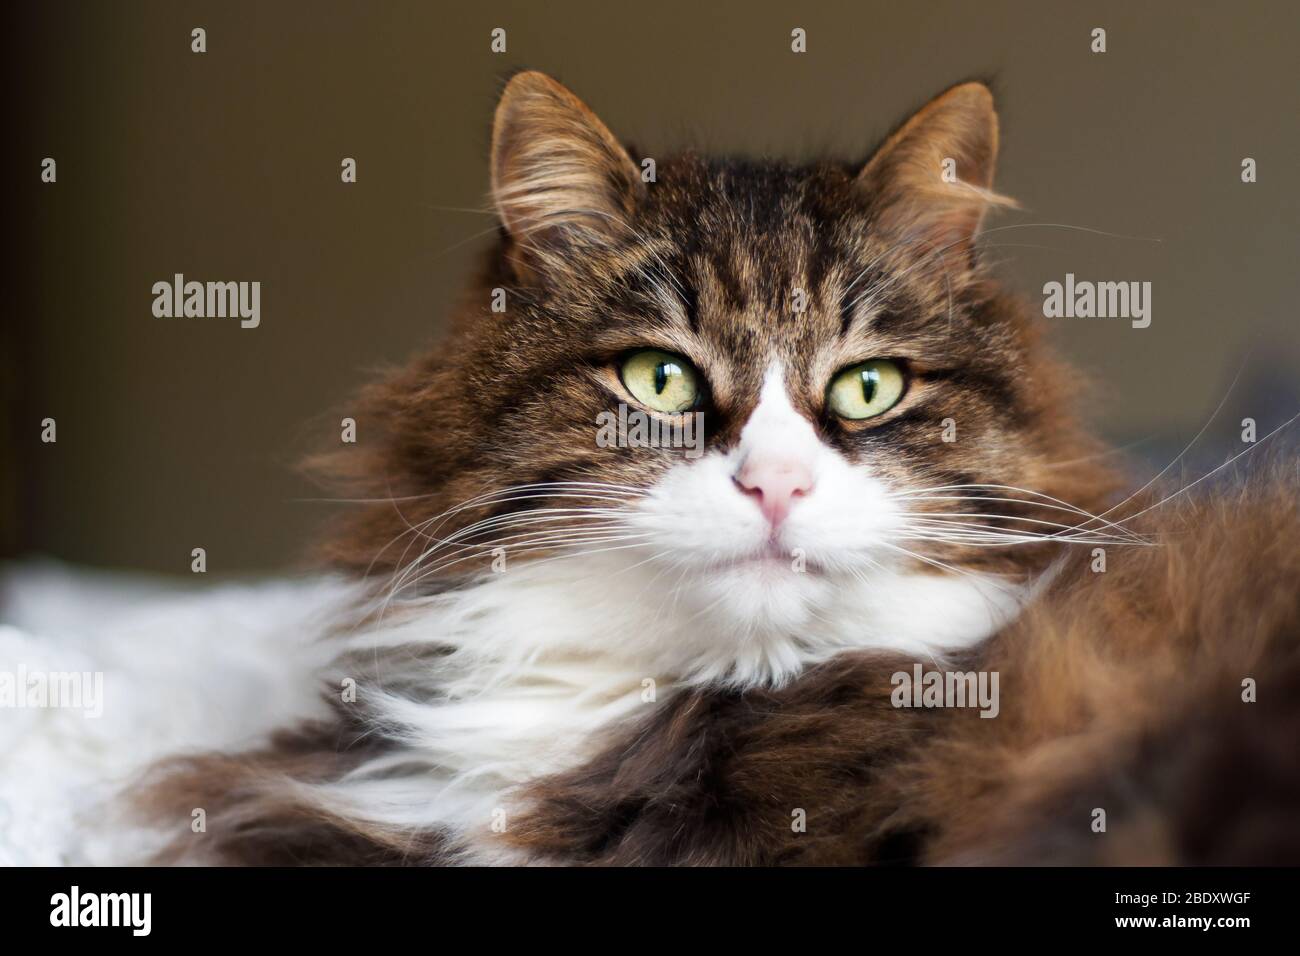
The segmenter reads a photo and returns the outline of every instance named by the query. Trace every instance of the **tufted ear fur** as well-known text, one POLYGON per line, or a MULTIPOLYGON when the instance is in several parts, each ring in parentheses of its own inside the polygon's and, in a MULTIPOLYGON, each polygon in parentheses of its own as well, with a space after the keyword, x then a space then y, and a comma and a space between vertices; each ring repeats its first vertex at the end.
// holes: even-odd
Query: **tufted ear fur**
POLYGON ((495 113, 491 154, 491 193, 503 225, 520 250, 545 257, 582 243, 600 242, 620 234, 638 196, 645 189, 637 168, 628 154, 598 117, 569 90, 543 73, 532 71, 518 74, 508 83, 495 113))
POLYGON ((988 207, 1015 205, 1012 201, 992 191, 998 144, 998 121, 991 92, 982 83, 970 82, 951 88, 927 104, 886 140, 859 174, 858 180, 869 195, 879 229, 900 239, 919 243, 923 249, 953 250, 955 261, 969 256, 975 234, 988 207))

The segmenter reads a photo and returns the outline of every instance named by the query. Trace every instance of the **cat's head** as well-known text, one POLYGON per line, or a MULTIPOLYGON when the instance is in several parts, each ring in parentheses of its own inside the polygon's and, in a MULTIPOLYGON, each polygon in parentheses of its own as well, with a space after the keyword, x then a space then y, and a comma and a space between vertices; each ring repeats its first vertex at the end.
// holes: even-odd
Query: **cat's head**
POLYGON ((1059 545, 1035 544, 1032 536, 1106 532, 1105 524, 1088 518, 1108 489, 1089 446, 1066 413, 1069 383, 1042 353, 1033 324, 983 271, 975 237, 989 207, 1007 202, 992 191, 999 128, 988 88, 972 82, 947 90, 899 127, 865 163, 822 162, 814 165, 631 155, 581 101, 549 77, 531 71, 512 78, 496 111, 491 158, 492 194, 501 235, 446 341, 373 392, 360 428, 381 433, 360 463, 380 501, 357 517, 334 550, 348 565, 385 571, 407 593, 542 561, 572 561, 589 578, 633 580, 659 603, 687 609, 718 644, 803 632, 848 614, 866 634, 906 631, 908 616, 959 643, 995 623, 950 621, 976 605, 997 604, 996 588, 1043 567, 1059 545))

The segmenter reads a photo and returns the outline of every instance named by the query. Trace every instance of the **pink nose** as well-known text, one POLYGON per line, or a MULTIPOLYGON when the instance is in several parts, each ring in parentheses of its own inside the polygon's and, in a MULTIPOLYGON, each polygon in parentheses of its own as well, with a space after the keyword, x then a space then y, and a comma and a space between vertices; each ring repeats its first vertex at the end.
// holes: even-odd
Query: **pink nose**
POLYGON ((735 481, 744 493, 755 496, 763 513, 773 527, 777 526, 787 517, 795 497, 808 493, 813 488, 813 476, 808 466, 797 460, 765 456, 749 456, 735 476, 735 481))

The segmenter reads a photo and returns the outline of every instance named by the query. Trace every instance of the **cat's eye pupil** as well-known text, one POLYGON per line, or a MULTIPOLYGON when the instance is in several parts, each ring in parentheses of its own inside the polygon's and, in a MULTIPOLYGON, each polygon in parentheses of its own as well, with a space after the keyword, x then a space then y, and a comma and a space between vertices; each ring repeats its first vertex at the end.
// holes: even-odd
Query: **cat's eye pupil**
POLYGON ((877 390, 879 381, 879 373, 875 368, 861 370, 860 376, 864 403, 869 405, 873 400, 877 390))
POLYGON ((666 362, 661 362, 656 365, 654 375, 654 383, 656 394, 662 394, 667 385, 668 381, 669 375, 673 373, 679 373, 678 369, 666 362))

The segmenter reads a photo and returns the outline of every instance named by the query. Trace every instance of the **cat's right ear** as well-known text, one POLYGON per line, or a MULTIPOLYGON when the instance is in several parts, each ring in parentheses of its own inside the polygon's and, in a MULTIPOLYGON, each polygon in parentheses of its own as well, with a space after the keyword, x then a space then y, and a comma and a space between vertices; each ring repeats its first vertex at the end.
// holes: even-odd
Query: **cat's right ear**
POLYGON ((942 253, 952 249, 955 259, 971 251, 975 235, 988 208, 998 206, 1014 206, 1015 202, 992 191, 998 145, 998 120, 991 91, 982 83, 970 82, 953 87, 926 105, 885 141, 857 178, 870 198, 875 226, 887 235, 942 253))
POLYGON ((626 220, 645 186, 629 154, 594 113, 569 90, 543 73, 531 71, 515 75, 505 88, 495 114, 491 150, 491 190, 496 209, 518 252, 541 259, 536 266, 561 261, 565 251, 591 243, 604 243, 627 232, 626 220))

